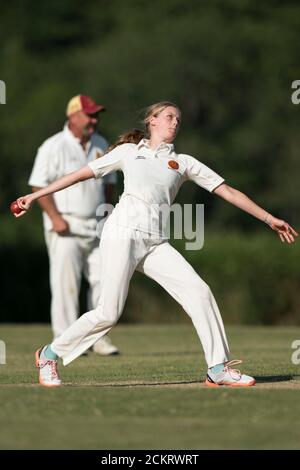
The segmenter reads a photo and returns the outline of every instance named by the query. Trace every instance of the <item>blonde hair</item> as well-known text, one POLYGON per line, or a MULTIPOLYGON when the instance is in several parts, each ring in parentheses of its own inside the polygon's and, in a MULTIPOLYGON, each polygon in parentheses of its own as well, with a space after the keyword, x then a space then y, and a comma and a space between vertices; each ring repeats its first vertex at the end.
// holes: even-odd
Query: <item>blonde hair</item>
POLYGON ((143 138, 150 138, 150 121, 151 117, 155 117, 159 115, 164 109, 170 106, 176 108, 180 112, 179 107, 175 104, 171 102, 167 101, 163 101, 154 104, 146 108, 144 112, 144 117, 142 122, 146 130, 143 130, 136 128, 126 132, 122 134, 118 137, 117 141, 108 148, 105 153, 108 153, 116 147, 123 144, 128 143, 138 144, 143 138))
POLYGON ((150 136, 150 120, 152 117, 156 117, 165 109, 170 106, 176 108, 180 113, 180 111, 179 107, 175 104, 171 102, 167 101, 163 101, 154 104, 146 108, 144 116, 143 123, 145 127, 145 132, 147 137, 149 138, 150 136))

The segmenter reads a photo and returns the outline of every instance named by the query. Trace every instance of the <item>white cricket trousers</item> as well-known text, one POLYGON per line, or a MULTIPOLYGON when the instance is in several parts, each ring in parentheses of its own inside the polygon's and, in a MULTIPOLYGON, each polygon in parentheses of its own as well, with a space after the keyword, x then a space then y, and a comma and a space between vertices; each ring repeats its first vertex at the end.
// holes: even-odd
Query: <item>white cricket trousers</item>
POLYGON ((63 364, 67 365, 90 347, 110 330, 118 321, 122 313, 127 296, 130 280, 136 269, 142 272, 159 283, 176 300, 180 303, 185 311, 191 318, 203 347, 206 361, 209 367, 229 360, 229 350, 222 320, 218 307, 209 287, 199 276, 179 252, 174 249, 168 242, 152 238, 143 232, 110 224, 109 221, 105 224, 100 243, 100 263, 101 269, 100 296, 97 308, 84 314, 59 337, 51 345, 52 350, 63 359, 63 364))
POLYGON ((83 273, 89 284, 88 299, 88 308, 92 308, 97 305, 100 293, 99 251, 99 242, 97 238, 93 237, 82 237, 74 235, 61 236, 54 232, 49 231, 45 231, 45 238, 48 251, 50 270, 51 306, 51 322, 54 338, 59 336, 78 318, 79 312, 79 298, 82 274, 83 273))

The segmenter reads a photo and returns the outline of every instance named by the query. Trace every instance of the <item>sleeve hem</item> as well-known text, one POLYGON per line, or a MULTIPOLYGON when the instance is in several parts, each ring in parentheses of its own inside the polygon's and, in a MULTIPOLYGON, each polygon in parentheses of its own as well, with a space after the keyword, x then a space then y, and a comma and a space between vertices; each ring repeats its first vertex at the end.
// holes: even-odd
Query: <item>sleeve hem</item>
POLYGON ((29 180, 28 183, 29 186, 34 187, 45 188, 51 183, 40 183, 39 181, 39 183, 29 180))
POLYGON ((90 162, 87 164, 92 171, 95 176, 96 179, 98 176, 98 175, 95 169, 94 170, 92 163, 94 162, 90 162))
POLYGON ((226 181, 225 180, 224 178, 223 180, 217 183, 210 191, 211 193, 216 189, 222 184, 226 181))

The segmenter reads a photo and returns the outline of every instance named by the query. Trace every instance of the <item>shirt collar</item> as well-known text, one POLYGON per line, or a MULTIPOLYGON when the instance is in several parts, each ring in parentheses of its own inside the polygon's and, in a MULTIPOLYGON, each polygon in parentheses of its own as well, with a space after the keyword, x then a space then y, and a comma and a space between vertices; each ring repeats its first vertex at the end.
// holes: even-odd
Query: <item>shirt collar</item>
MULTIPOLYGON (((152 150, 156 153, 160 152, 161 151, 167 151, 170 155, 174 150, 174 145, 170 143, 161 142, 156 149, 152 150)), ((144 147, 150 149, 151 151, 149 144, 149 140, 144 138, 137 144, 137 147, 139 150, 144 147)))
POLYGON ((79 143, 80 145, 80 140, 76 137, 74 135, 69 128, 68 121, 64 124, 64 126, 63 131, 67 137, 68 138, 79 143))

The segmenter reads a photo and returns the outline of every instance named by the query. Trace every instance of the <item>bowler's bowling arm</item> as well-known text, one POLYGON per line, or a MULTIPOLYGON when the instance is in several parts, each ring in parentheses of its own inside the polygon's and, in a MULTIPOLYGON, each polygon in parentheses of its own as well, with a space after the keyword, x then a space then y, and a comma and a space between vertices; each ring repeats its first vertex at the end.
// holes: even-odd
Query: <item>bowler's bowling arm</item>
POLYGON ((32 194, 32 201, 33 201, 43 196, 57 192, 75 184, 81 181, 96 177, 93 172, 88 165, 74 172, 68 174, 60 178, 49 185, 48 186, 37 191, 32 194))
MULTIPOLYGON (((26 211, 30 208, 32 202, 42 197, 62 190, 79 182, 95 177, 94 173, 88 166, 84 166, 79 170, 68 174, 58 179, 46 187, 32 193, 28 195, 18 198, 18 203, 20 207, 26 211)), ((23 216, 23 213, 19 214, 23 216)))

